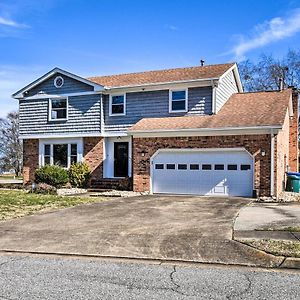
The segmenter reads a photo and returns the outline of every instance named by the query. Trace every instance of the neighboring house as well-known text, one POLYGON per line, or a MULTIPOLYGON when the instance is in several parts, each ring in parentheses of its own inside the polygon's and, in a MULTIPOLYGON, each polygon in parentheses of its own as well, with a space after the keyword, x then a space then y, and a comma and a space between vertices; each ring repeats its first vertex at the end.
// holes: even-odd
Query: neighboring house
POLYGON ((269 92, 244 93, 236 64, 226 64, 202 66, 107 76, 93 77, 86 79, 57 68, 51 71, 14 94, 13 97, 19 100, 20 116, 20 134, 24 144, 24 184, 33 182, 35 169, 46 164, 59 164, 67 168, 73 162, 86 160, 92 171, 91 185, 95 187, 119 187, 128 188, 132 178, 134 191, 149 191, 155 193, 246 196, 259 195, 278 195, 284 188, 286 170, 298 171, 298 96, 295 90, 291 89, 269 92))

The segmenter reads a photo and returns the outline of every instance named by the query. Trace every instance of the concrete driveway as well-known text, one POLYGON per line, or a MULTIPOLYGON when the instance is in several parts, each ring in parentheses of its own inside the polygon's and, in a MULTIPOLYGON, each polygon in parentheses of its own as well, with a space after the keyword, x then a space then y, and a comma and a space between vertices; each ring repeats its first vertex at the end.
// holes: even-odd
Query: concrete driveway
POLYGON ((61 253, 136 258, 196 261, 197 262, 238 264, 260 266, 274 266, 279 264, 281 260, 232 240, 232 229, 234 220, 239 210, 250 202, 250 200, 239 198, 210 198, 190 196, 141 196, 137 197, 114 199, 98 203, 84 205, 52 212, 30 216, 0 223, 0 250, 49 253, 61 253))

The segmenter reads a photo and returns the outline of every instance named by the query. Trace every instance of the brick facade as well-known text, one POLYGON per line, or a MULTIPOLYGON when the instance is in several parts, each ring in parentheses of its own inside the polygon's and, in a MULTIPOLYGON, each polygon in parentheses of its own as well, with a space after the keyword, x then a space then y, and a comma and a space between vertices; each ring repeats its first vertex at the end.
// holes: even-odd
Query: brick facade
POLYGON ((298 172, 299 170, 298 159, 299 155, 298 144, 298 93, 295 91, 293 91, 292 101, 293 105, 293 111, 294 115, 290 120, 290 129, 289 150, 289 167, 290 171, 298 172))
POLYGON ((182 137, 133 138, 133 190, 141 192, 150 190, 150 159, 158 149, 170 148, 237 148, 244 147, 254 158, 254 174, 255 172, 254 185, 255 189, 259 195, 270 195, 271 154, 271 135, 263 135, 232 136, 182 137), (261 151, 265 151, 265 156, 261 156, 261 151), (142 153, 146 154, 143 156, 140 154, 142 153))
POLYGON ((23 182, 25 185, 30 183, 34 181, 35 171, 38 168, 39 164, 39 143, 38 139, 32 139, 28 140, 24 140, 23 143, 23 182))
POLYGON ((104 143, 103 138, 99 137, 87 137, 83 139, 84 155, 84 160, 89 166, 91 170, 91 181, 94 180, 98 180, 102 178, 103 178, 103 151, 104 143))

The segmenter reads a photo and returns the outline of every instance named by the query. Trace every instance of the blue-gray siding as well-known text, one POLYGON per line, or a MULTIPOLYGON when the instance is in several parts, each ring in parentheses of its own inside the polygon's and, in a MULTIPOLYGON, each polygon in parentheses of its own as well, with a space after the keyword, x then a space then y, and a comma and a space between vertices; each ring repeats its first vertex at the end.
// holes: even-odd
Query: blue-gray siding
POLYGON ((45 134, 58 134, 81 133, 100 133, 101 129, 100 100, 101 95, 87 95, 83 96, 69 97, 68 121, 48 121, 49 107, 49 99, 29 100, 20 100, 19 110, 20 109, 20 135, 45 134))
POLYGON ((94 88, 91 86, 79 81, 64 75, 57 73, 45 81, 29 90, 27 94, 26 93, 26 97, 35 95, 36 94, 42 91, 45 93, 50 94, 63 94, 80 92, 93 91, 94 88), (56 88, 54 85, 54 79, 58 76, 59 76, 63 77, 64 81, 64 85, 60 88, 56 88))
POLYGON ((188 89, 188 112, 182 113, 169 113, 169 90, 168 90, 126 93, 126 116, 109 116, 109 99, 107 95, 104 96, 103 103, 104 107, 105 129, 107 131, 114 131, 123 130, 134 124, 143 118, 165 117, 201 114, 210 114, 212 111, 212 87, 197 87, 188 89))

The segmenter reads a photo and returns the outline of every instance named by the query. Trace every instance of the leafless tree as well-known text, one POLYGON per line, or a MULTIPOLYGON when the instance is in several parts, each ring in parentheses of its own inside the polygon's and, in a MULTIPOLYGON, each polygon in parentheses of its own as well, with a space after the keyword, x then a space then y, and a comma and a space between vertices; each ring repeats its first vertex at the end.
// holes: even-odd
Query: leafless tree
POLYGON ((17 176, 19 176, 21 172, 22 168, 22 144, 19 138, 19 114, 16 112, 12 112, 7 115, 7 118, 0 118, 0 167, 7 170, 10 169, 14 169, 17 176))
POLYGON ((239 64, 239 69, 244 87, 245 91, 277 90, 280 89, 280 78, 282 78, 284 83, 284 87, 293 86, 299 89, 300 87, 300 51, 293 50, 289 50, 285 56, 281 59, 276 59, 271 55, 262 54, 258 62, 254 63, 249 60, 244 61, 239 64))

